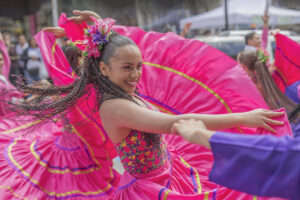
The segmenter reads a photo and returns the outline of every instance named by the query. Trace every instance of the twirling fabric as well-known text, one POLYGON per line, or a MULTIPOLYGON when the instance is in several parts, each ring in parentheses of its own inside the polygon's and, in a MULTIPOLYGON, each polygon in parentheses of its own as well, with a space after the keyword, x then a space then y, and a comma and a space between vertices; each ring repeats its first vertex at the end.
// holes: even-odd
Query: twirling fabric
POLYGON ((7 79, 9 78, 10 66, 11 63, 9 55, 7 49, 3 40, 0 40, 0 50, 3 56, 4 61, 3 63, 1 74, 7 79))
MULTIPOLYGON (((115 26, 114 29, 121 34, 130 37, 139 47, 142 53, 144 61, 143 74, 138 86, 141 97, 150 102, 164 112, 172 114, 189 113, 222 113, 241 112, 251 110, 255 108, 267 108, 267 106, 251 81, 235 61, 229 58, 224 54, 206 44, 193 40, 188 40, 180 37, 172 33, 163 34, 154 32, 145 32, 138 28, 134 27, 127 27, 115 26)), ((188 196, 188 191, 183 188, 170 189, 168 179, 170 176, 172 180, 181 181, 186 181, 178 175, 170 175, 170 171, 173 167, 167 167, 161 174, 166 176, 157 176, 154 174, 148 174, 147 177, 136 177, 126 174, 122 178, 118 190, 128 187, 128 191, 144 191, 136 195, 143 194, 143 199, 251 199, 251 196, 224 188, 209 182, 207 177, 213 161, 212 153, 206 149, 196 145, 192 145, 184 141, 179 137, 166 135, 165 139, 171 149, 176 149, 175 154, 182 157, 182 162, 186 164, 191 171, 191 178, 196 181, 201 188, 188 196), (157 189, 162 186, 165 187, 161 190, 157 189)), ((75 24, 63 15, 60 19, 60 25, 65 29, 68 36, 76 44, 84 50, 84 46, 79 42, 83 39, 83 30, 87 24, 75 24)), ((248 129, 242 127, 230 130, 231 132, 246 133, 255 133, 255 129, 248 129)), ((125 193, 120 196, 121 199, 130 199, 130 195, 135 193, 125 193)), ((281 134, 290 134, 289 130, 284 130, 281 134)), ((173 164, 174 168, 180 166, 177 161, 173 164)))
POLYGON ((300 103, 300 59, 298 53, 300 50, 300 44, 296 42, 284 35, 280 34, 276 34, 275 38, 276 40, 275 63, 276 68, 275 73, 281 78, 275 79, 276 83, 283 92, 296 103, 300 103))
MULTIPOLYGON (((111 199, 114 194, 115 188, 118 184, 120 175, 112 168, 112 156, 116 155, 115 150, 108 139, 100 123, 99 114, 93 114, 89 106, 93 108, 93 100, 91 96, 88 102, 77 104, 67 115, 70 120, 70 124, 67 128, 63 123, 61 117, 54 117, 54 122, 50 121, 39 123, 41 120, 36 120, 29 116, 18 116, 12 115, 6 116, 0 120, 0 197, 6 199, 111 199)), ((50 75, 56 85, 63 85, 71 83, 74 79, 69 71, 70 67, 62 51, 57 44, 53 35, 42 31, 35 38, 40 47, 46 65, 50 75)))
POLYGON ((1 40, 0 43, 0 52, 2 53, 3 59, 3 64, 0 75, 0 116, 3 116, 8 114, 12 112, 9 108, 9 104, 8 106, 7 101, 18 101, 23 95, 11 84, 9 80, 10 64, 11 63, 5 44, 3 40, 1 40))

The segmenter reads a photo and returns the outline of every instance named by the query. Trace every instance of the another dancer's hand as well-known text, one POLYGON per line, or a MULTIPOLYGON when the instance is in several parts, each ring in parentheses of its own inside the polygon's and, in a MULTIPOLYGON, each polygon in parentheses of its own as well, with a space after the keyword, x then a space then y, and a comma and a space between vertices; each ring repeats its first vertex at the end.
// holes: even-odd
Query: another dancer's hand
POLYGON ((88 10, 82 11, 78 10, 74 10, 73 13, 74 15, 78 15, 77 16, 73 16, 67 19, 74 21, 77 24, 82 24, 80 23, 86 22, 90 20, 90 17, 95 17, 93 18, 99 19, 101 18, 98 14, 92 11, 86 11, 88 10))
POLYGON ((3 36, 1 32, 0 33, 0 41, 3 41, 3 36))
POLYGON ((270 32, 272 34, 270 35, 276 36, 276 33, 277 35, 280 31, 280 29, 275 29, 270 32))
POLYGON ((65 36, 66 36, 65 30, 63 28, 57 27, 45 27, 47 28, 43 28, 43 32, 44 31, 48 32, 53 33, 56 38, 61 38, 65 36))
POLYGON ((180 35, 183 37, 187 36, 185 35, 189 33, 190 29, 190 28, 192 24, 191 22, 187 22, 189 23, 185 23, 182 31, 180 35))
POLYGON ((269 20, 269 16, 266 12, 262 17, 262 19, 264 23, 264 24, 268 24, 269 20))
POLYGON ((209 141, 210 137, 212 136, 214 132, 207 129, 202 121, 198 120, 191 119, 189 120, 180 120, 172 125, 172 133, 176 134, 180 134, 183 138, 192 143, 196 143, 206 147, 209 148, 210 148, 209 141))
POLYGON ((242 125, 249 127, 260 127, 265 129, 274 133, 277 132, 269 125, 282 125, 285 123, 280 121, 279 121, 271 119, 271 118, 284 115, 284 112, 276 112, 268 110, 262 109, 257 109, 248 112, 242 113, 241 112, 243 120, 242 118, 243 123, 242 125))

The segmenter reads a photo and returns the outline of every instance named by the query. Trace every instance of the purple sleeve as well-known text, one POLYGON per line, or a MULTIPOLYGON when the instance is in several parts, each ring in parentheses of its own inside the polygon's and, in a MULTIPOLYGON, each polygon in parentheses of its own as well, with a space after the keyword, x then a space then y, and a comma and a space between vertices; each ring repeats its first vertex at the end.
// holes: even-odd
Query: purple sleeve
POLYGON ((261 45, 263 49, 266 49, 267 47, 268 37, 268 33, 269 29, 267 28, 263 28, 262 32, 261 41, 261 45))
POLYGON ((241 135, 218 132, 210 140, 211 147, 215 160, 214 165, 210 174, 210 180, 224 186, 251 194, 261 196, 273 196, 294 199, 300 199, 300 137, 293 139, 287 136, 279 138, 272 136, 265 136, 241 135))

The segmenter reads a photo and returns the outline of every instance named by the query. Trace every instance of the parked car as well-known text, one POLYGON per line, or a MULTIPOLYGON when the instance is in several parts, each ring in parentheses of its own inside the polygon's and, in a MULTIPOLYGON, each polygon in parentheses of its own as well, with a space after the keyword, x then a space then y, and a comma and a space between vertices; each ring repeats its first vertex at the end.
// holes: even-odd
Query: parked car
MULTIPOLYGON (((225 53, 234 59, 236 59, 237 54, 244 49, 245 45, 245 40, 244 38, 246 34, 253 31, 254 30, 240 30, 236 31, 226 31, 222 32, 218 35, 214 36, 202 36, 196 37, 193 39, 199 40, 208 44, 212 46, 225 53)), ((275 40, 273 36, 269 34, 268 38, 267 51, 269 52, 271 62, 274 58, 274 54, 276 46, 275 40)), ((289 31, 280 31, 280 33, 285 35, 299 43, 300 43, 300 36, 293 32, 289 31)), ((261 31, 256 31, 257 34, 261 34, 261 31)))

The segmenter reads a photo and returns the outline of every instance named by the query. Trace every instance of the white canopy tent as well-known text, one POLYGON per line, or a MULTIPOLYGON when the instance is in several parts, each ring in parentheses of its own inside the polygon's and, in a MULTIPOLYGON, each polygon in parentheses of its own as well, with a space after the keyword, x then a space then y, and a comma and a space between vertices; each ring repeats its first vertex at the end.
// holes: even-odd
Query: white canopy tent
MULTIPOLYGON (((237 25, 243 25, 247 24, 249 25, 254 24, 258 27, 262 26, 263 23, 261 17, 264 13, 267 1, 268 0, 228 0, 228 22, 229 26, 239 27, 237 25)), ((224 5, 214 9, 205 13, 180 20, 180 28, 182 29, 185 23, 192 22, 191 29, 200 29, 221 28, 225 28, 225 10, 224 5)), ((300 24, 300 11, 289 9, 280 8, 272 6, 270 6, 269 9, 270 18, 269 23, 270 26, 292 24, 300 24)))

